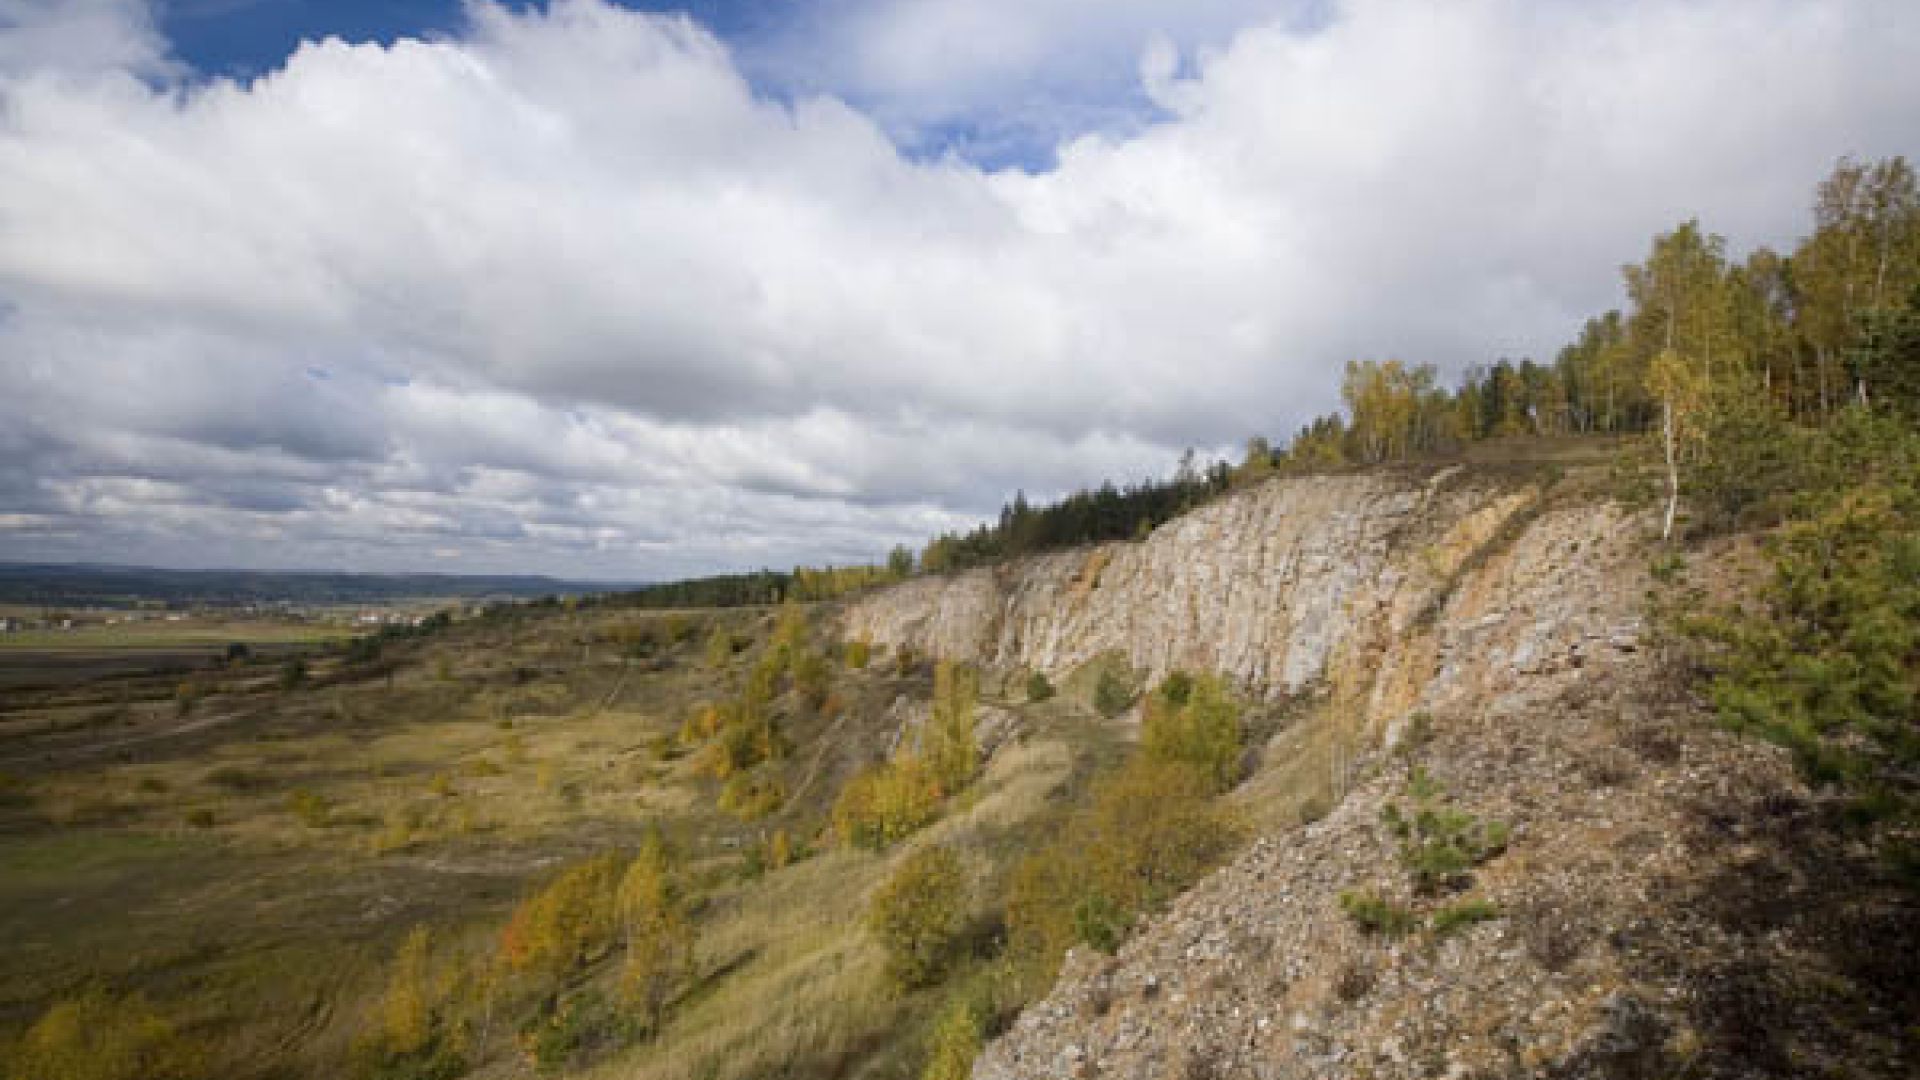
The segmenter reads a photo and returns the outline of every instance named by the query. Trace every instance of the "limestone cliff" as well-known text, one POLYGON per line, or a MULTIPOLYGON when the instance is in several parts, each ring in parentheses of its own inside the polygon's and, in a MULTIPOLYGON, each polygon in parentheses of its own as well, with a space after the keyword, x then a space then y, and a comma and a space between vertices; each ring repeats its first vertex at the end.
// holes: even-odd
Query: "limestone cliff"
MULTIPOLYGON (((1605 539, 1620 528, 1619 511, 1594 503, 1531 530, 1526 528, 1542 507, 1544 480, 1475 474, 1457 467, 1275 480, 1179 518, 1142 540, 1037 557, 990 569, 919 579, 855 603, 845 615, 845 634, 881 645, 996 667, 1026 667, 1056 675, 1112 651, 1153 677, 1177 668, 1224 673, 1256 692, 1276 697, 1327 681, 1370 688, 1367 713, 1377 719, 1404 707, 1435 654, 1426 642, 1435 613, 1462 582, 1463 570, 1513 542, 1543 559, 1574 559, 1543 547, 1562 534, 1605 539), (1418 636, 1423 641, 1410 656, 1406 645, 1418 636)), ((1511 629, 1493 647, 1513 649, 1522 666, 1634 633, 1632 616, 1565 610, 1543 624, 1511 629)), ((1438 626, 1440 640, 1454 644, 1490 634, 1490 624, 1438 626)))
POLYGON ((1911 1076, 1911 1029, 1915 920, 1873 865, 1825 825, 1834 809, 1799 784, 1780 753, 1721 733, 1643 640, 1648 523, 1575 481, 1457 469, 1276 480, 1193 513, 1143 539, 903 585, 851 606, 845 632, 932 655, 1059 673, 1113 650, 1144 671, 1217 670, 1270 697, 1315 687, 1319 722, 1337 724, 1350 741, 1334 768, 1339 803, 1311 825, 1260 814, 1291 777, 1284 729, 1236 797, 1263 829, 1246 852, 1143 927, 1112 957, 1076 951, 1053 991, 986 1047, 974 1074, 982 1080, 1053 1077, 1780 1076, 1911 1076), (1408 800, 1416 765, 1454 811, 1511 827, 1509 843, 1451 895, 1417 896, 1384 808, 1408 800), (1371 933, 1342 909, 1340 893, 1358 889, 1412 914, 1417 928, 1404 937, 1371 933), (1472 899, 1479 916, 1441 930, 1443 909, 1472 899), (1413 714, 1429 719, 1414 739, 1401 734, 1413 714))

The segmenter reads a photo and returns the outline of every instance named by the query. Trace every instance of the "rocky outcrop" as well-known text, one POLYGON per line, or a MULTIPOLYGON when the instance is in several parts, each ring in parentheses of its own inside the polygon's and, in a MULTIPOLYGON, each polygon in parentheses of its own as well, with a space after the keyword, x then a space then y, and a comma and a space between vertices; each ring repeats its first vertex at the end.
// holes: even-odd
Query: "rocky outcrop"
POLYGON ((1362 651, 1398 634, 1446 586, 1449 576, 1477 545, 1539 498, 1534 485, 1496 482, 1454 469, 1432 473, 1402 472, 1277 480, 1210 505, 1164 526, 1142 542, 1109 545, 1028 559, 1007 566, 916 580, 853 604, 845 617, 845 633, 877 644, 1001 667, 1030 667, 1055 675, 1112 650, 1152 675, 1178 668, 1219 671, 1269 693, 1291 692, 1325 677, 1338 651, 1362 651))
MULTIPOLYGON (((1112 650, 1148 672, 1215 669, 1273 696, 1317 684, 1353 741, 1345 797, 1319 822, 1273 826, 1234 861, 1143 926, 1114 956, 1074 952, 1054 989, 988 1046, 975 1066, 979 1080, 1042 1078, 1572 1077, 1909 1075, 1917 1063, 1897 1018, 1910 995, 1916 919, 1878 883, 1885 874, 1840 834, 1817 826, 1827 812, 1778 751, 1719 732, 1670 680, 1643 639, 1647 523, 1608 501, 1529 481, 1449 471, 1280 480, 1189 515, 1143 540, 909 584, 866 599, 847 613, 847 633, 936 655, 1058 673, 1112 650), (1383 809, 1408 802, 1416 765, 1455 811, 1511 827, 1509 842, 1452 895, 1418 897, 1383 809), (1420 927, 1403 938, 1369 933, 1341 908, 1341 893, 1362 890, 1411 913, 1420 927), (1482 918, 1440 933, 1433 916, 1460 900, 1483 901, 1482 918), (1427 717, 1415 740, 1400 733, 1412 715, 1427 717)), ((1266 797, 1259 776, 1234 797, 1266 797)))

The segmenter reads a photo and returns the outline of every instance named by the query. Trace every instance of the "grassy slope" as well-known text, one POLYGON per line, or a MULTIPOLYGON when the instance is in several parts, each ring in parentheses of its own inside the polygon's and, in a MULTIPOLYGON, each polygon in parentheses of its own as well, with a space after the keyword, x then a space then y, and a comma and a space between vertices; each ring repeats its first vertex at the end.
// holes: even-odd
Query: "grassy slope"
MULTIPOLYGON (((223 674, 216 691, 179 717, 171 679, 129 676, 68 687, 0 712, 0 921, 0 1033, 17 1033, 54 999, 94 982, 143 991, 214 1047, 222 1076, 337 1075, 397 941, 412 925, 431 924, 440 939, 483 948, 517 898, 567 860, 610 848, 631 848, 648 823, 664 823, 706 887, 697 963, 702 976, 657 1042, 624 1051, 604 1065, 610 1075, 745 1075, 783 1061, 820 1076, 860 1065, 875 1075, 904 1075, 915 1059, 918 1020, 934 999, 894 996, 877 977, 880 959, 855 917, 866 895, 900 855, 831 851, 754 880, 739 874, 743 848, 774 826, 813 836, 846 775, 884 751, 893 730, 886 711, 897 697, 926 698, 927 675, 836 669, 835 688, 849 708, 834 722, 789 705, 787 783, 802 796, 774 820, 745 825, 715 809, 716 781, 697 775, 692 759, 661 752, 691 705, 735 690, 754 649, 720 673, 702 664, 699 631, 655 662, 626 664, 603 638, 611 629, 675 615, 554 611, 512 622, 472 624, 389 651, 394 677, 316 663, 311 686, 283 692, 271 661, 223 674), (328 808, 319 824, 302 819, 290 799, 309 792, 328 808)), ((972 797, 926 836, 959 844, 988 879, 1024 846, 1037 815, 1120 736, 1083 707, 1062 699, 1035 710, 1028 740, 1002 751, 972 797)), ((504 1039, 495 1039, 479 1072, 512 1075, 521 1068, 504 1039)), ((770 616, 739 611, 719 616, 764 641, 770 616)))

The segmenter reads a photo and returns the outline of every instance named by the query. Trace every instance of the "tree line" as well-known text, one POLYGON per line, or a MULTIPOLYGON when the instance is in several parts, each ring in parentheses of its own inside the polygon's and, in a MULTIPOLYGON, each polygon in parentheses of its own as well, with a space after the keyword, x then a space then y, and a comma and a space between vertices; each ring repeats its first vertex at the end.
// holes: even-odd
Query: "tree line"
POLYGON ((1668 482, 1669 512, 1677 510, 1682 471, 1705 463, 1709 428, 1740 411, 1764 410, 1796 424, 1824 426, 1853 403, 1920 412, 1920 366, 1914 344, 1920 323, 1920 196, 1911 164, 1898 156, 1870 164, 1843 159, 1815 192, 1813 232, 1785 254, 1763 245, 1740 259, 1729 256, 1725 239, 1690 219, 1655 237, 1644 260, 1621 268, 1627 305, 1592 316, 1551 362, 1503 359, 1469 368, 1450 390, 1434 366, 1395 359, 1350 361, 1342 372, 1341 410, 1313 419, 1282 444, 1253 436, 1239 462, 1197 465, 1189 449, 1173 479, 1078 491, 1053 504, 1034 507, 1020 494, 991 523, 934 538, 921 554, 919 569, 934 572, 962 569, 1048 549, 1130 539, 1235 488, 1282 473, 1445 457, 1477 441, 1523 436, 1656 435, 1668 482))
POLYGON ((1816 190, 1813 232, 1784 254, 1764 245, 1739 259, 1729 256, 1725 239, 1690 219, 1655 237, 1644 260, 1621 268, 1627 304, 1591 317, 1550 362, 1506 358, 1468 368, 1450 389, 1432 364, 1380 358, 1349 361, 1341 379, 1342 408, 1306 423, 1288 440, 1250 437, 1239 462, 1203 461, 1189 448, 1171 478, 1079 489, 1051 503, 1033 504, 1020 492, 990 522, 934 537, 917 553, 899 546, 879 565, 733 574, 654 585, 606 597, 604 603, 645 608, 736 606, 832 599, 919 573, 946 573, 1055 549, 1133 539, 1230 491, 1280 474, 1448 457, 1476 442, 1517 436, 1654 435, 1666 473, 1669 517, 1677 513, 1683 472, 1703 465, 1708 428, 1743 409, 1772 411, 1789 422, 1819 426, 1852 404, 1877 402, 1898 410, 1920 400, 1920 369, 1912 350, 1920 313, 1920 195, 1913 168, 1902 156, 1871 163, 1843 159, 1816 190))
POLYGON ((1518 435, 1672 432, 1681 443, 1711 396, 1745 395, 1800 423, 1824 423, 1850 402, 1868 402, 1877 392, 1911 400, 1916 377, 1910 364, 1897 359, 1898 341, 1913 320, 1920 277, 1920 201, 1911 164, 1899 156, 1869 165, 1843 159, 1815 193, 1814 231, 1786 254, 1762 245, 1742 258, 1729 257, 1725 239, 1690 219, 1655 237, 1645 260, 1621 268, 1628 305, 1591 317, 1551 363, 1501 361, 1469 369, 1453 391, 1439 388, 1434 368, 1392 360, 1350 362, 1341 388, 1345 410, 1308 423, 1273 461, 1274 466, 1380 462, 1444 453, 1467 441, 1518 435))

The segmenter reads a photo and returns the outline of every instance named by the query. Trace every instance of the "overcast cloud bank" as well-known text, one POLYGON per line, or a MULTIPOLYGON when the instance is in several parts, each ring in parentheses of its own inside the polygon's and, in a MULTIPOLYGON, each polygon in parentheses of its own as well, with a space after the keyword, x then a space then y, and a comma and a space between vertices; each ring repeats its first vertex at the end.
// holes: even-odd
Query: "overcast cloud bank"
POLYGON ((987 171, 960 156, 902 152, 902 132, 991 108, 992 68, 939 64, 938 32, 990 35, 1045 16, 1040 42, 1072 64, 1076 6, 1045 4, 998 22, 995 5, 919 2, 863 7, 882 30, 794 41, 788 62, 830 65, 840 46, 859 63, 791 102, 757 94, 724 44, 690 21, 573 0, 523 14, 477 2, 457 39, 380 47, 314 42, 251 84, 196 79, 171 62, 140 3, 0 0, 0 558, 509 571, 631 578, 866 558, 993 510, 1006 495, 1166 472, 1183 446, 1219 447, 1255 431, 1282 435, 1332 403, 1345 359, 1392 355, 1453 369, 1499 356, 1550 356, 1587 314, 1617 302, 1614 266, 1639 256, 1650 234, 1696 213, 1738 245, 1786 242, 1805 228, 1809 191, 1839 156, 1909 153, 1920 104, 1920 9, 1897 0, 1650 0, 1618 4, 1354 1, 1320 10, 1208 4, 1197 18, 1248 20, 1217 49, 1183 52, 1153 28, 1182 4, 1131 2, 1084 32, 1110 52, 1115 33, 1132 38, 1134 92, 1152 105, 1131 131, 1064 142, 1051 169, 987 171))

